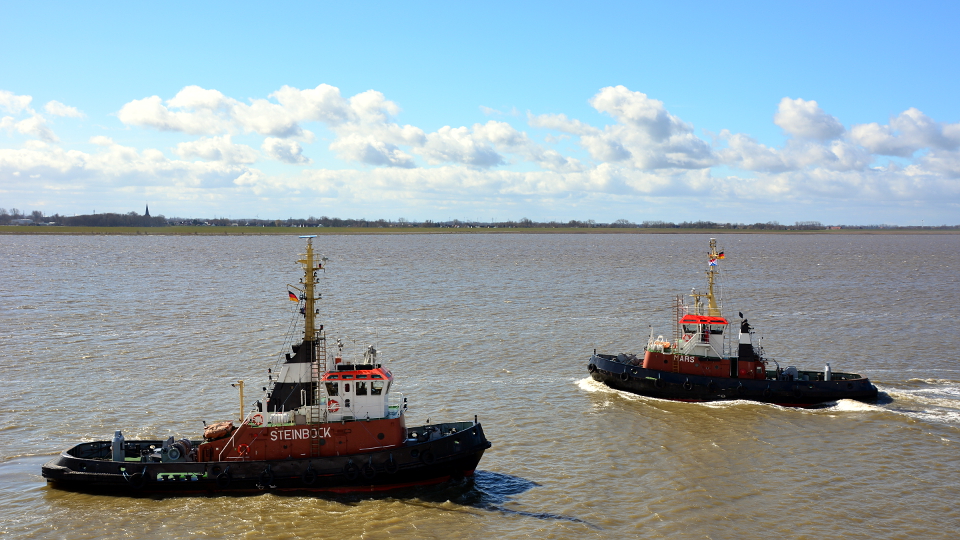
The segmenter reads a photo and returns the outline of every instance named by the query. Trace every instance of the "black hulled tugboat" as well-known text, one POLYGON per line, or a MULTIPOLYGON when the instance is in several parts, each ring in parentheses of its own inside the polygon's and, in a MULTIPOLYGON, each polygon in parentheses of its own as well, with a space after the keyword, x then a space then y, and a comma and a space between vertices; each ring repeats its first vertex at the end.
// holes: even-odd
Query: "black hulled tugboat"
POLYGON ((754 341, 753 327, 741 315, 739 336, 735 341, 730 331, 730 323, 721 313, 719 294, 715 294, 715 288, 719 288, 719 263, 724 257, 723 251, 717 251, 715 239, 710 239, 710 251, 708 255, 708 289, 706 293, 692 292, 693 304, 687 305, 682 296, 677 296, 675 304, 677 321, 672 338, 654 337, 652 330, 642 357, 631 354, 594 354, 587 366, 592 378, 613 388, 641 395, 665 399, 693 402, 728 400, 750 400, 786 406, 812 407, 843 399, 873 402, 878 398, 878 390, 868 379, 858 374, 833 372, 828 362, 823 371, 804 371, 792 365, 782 369, 777 362, 765 358, 762 349, 754 341))
POLYGON ((307 236, 307 252, 299 262, 305 274, 297 294, 289 293, 297 301, 304 319, 304 339, 287 354, 278 374, 271 374, 268 390, 237 426, 231 420, 207 425, 201 439, 125 440, 118 430, 112 439, 78 444, 44 465, 41 473, 54 487, 117 494, 172 494, 251 492, 266 490, 346 492, 373 492, 437 483, 472 475, 483 454, 491 446, 475 416, 473 421, 429 424, 415 427, 405 426, 406 399, 393 394, 394 374, 379 362, 379 352, 371 346, 356 363, 344 363, 339 340, 333 361, 328 363, 326 337, 322 325, 316 324, 317 274, 323 267, 321 260, 315 259, 311 236, 307 236))

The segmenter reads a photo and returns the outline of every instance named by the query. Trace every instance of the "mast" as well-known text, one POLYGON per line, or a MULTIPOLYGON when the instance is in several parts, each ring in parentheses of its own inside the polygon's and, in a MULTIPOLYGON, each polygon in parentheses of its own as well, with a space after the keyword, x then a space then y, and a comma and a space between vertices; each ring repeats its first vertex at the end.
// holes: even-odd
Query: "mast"
POLYGON ((708 279, 708 291, 707 295, 708 303, 708 316, 721 316, 720 308, 718 306, 714 292, 715 281, 719 274, 718 261, 721 255, 716 248, 716 238, 710 238, 710 251, 707 275, 708 279))
POLYGON ((304 286, 304 317, 305 321, 304 330, 304 336, 303 340, 305 345, 309 345, 311 353, 311 359, 313 359, 313 345, 318 334, 315 321, 316 311, 316 302, 315 287, 317 283, 317 270, 322 269, 322 264, 315 262, 312 241, 317 235, 305 235, 300 238, 307 238, 307 249, 303 259, 296 261, 302 265, 304 272, 303 284, 304 286))

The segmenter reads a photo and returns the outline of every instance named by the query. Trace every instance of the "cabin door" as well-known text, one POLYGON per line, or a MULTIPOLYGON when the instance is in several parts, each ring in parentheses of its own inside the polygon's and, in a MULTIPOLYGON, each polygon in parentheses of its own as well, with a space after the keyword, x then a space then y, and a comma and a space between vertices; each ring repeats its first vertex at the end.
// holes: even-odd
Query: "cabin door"
POLYGON ((738 358, 735 357, 730 359, 730 378, 739 378, 738 365, 738 358))

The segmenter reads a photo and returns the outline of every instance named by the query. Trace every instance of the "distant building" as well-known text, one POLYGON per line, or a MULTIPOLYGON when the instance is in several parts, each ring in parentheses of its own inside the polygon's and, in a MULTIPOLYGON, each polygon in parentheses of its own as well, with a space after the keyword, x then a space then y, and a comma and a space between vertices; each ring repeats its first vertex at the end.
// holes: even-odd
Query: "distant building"
POLYGON ((144 217, 150 217, 149 207, 147 204, 146 207, 144 217))
POLYGON ((30 225, 34 224, 34 220, 27 218, 23 218, 25 219, 13 219, 9 222, 13 225, 30 225))

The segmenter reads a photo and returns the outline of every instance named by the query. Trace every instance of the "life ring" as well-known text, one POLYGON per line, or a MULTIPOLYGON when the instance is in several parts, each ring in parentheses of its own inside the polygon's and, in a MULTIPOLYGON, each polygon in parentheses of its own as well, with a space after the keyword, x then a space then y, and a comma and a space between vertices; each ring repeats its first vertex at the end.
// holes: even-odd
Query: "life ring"
POLYGON ((684 390, 685 390, 689 391, 693 389, 693 384, 688 380, 690 379, 686 379, 682 386, 684 390))
POLYGON ((368 462, 361 467, 361 473, 366 480, 373 480, 377 473, 375 468, 372 462, 368 462))
POLYGON ((315 482, 317 478, 317 474, 312 468, 310 464, 308 464, 307 468, 301 477, 301 481, 306 485, 311 485, 315 482))
POLYGON ((630 378, 629 374, 625 371, 624 371, 619 376, 621 380, 625 382, 629 380, 630 378))
POLYGON ((264 418, 261 413, 257 413, 252 416, 249 422, 250 425, 257 427, 262 426, 264 422, 264 418))
POLYGON ((224 471, 217 475, 216 480, 217 486, 222 489, 228 488, 231 483, 232 479, 231 475, 229 473, 229 465, 224 471))
POLYGON ((383 465, 384 471, 388 474, 392 475, 399 471, 399 466, 394 459, 392 453, 389 458, 383 465))
POLYGON ((328 412, 333 413, 338 412, 340 409, 339 402, 331 399, 332 400, 328 400, 327 404, 327 408, 328 412))
POLYGON ((429 450, 424 450, 420 455, 420 459, 424 464, 428 465, 432 464, 435 460, 433 453, 429 450))
POLYGON ((239 455, 244 456, 248 454, 250 449, 248 444, 239 444, 236 448, 237 451, 239 455))
POLYGON ((352 461, 349 461, 344 467, 343 472, 348 480, 356 480, 360 473, 359 467, 352 461))
POLYGON ((682 339, 684 341, 688 341, 693 337, 689 334, 683 334, 682 339))

